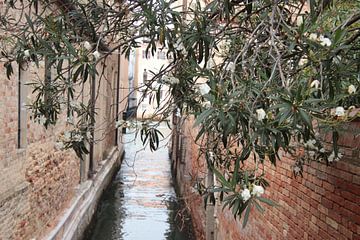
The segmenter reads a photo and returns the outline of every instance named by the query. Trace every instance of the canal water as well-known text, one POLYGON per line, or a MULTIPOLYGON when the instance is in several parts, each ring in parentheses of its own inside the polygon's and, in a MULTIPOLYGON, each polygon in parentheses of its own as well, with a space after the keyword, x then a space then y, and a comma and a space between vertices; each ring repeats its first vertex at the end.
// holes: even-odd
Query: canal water
POLYGON ((145 150, 139 136, 134 140, 135 136, 133 132, 125 134, 125 156, 121 168, 114 178, 112 182, 104 193, 100 202, 92 224, 85 235, 84 240, 190 240, 194 239, 191 228, 191 221, 182 210, 182 205, 178 200, 175 192, 170 169, 170 163, 168 151, 168 139, 170 135, 170 130, 165 126, 160 126, 159 129, 168 138, 160 143, 161 147, 156 152, 151 152, 148 146, 145 150))

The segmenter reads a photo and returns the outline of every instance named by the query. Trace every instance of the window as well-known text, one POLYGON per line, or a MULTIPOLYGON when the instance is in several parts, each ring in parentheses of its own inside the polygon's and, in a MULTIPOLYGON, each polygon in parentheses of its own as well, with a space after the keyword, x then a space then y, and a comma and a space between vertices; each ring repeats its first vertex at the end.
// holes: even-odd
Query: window
POLYGON ((146 57, 146 51, 144 50, 142 50, 142 58, 145 59, 146 57))
POLYGON ((143 72, 143 83, 146 83, 148 79, 148 74, 146 68, 143 72))

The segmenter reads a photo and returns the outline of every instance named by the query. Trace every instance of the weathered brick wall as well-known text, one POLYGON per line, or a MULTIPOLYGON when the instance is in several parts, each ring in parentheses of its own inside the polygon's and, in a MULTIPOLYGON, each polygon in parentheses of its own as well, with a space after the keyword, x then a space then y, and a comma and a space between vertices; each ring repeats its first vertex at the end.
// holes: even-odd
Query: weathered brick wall
POLYGON ((227 212, 218 211, 220 225, 219 226, 218 239, 360 239, 360 181, 359 139, 360 122, 353 122, 343 128, 338 144, 345 155, 341 160, 328 166, 324 163, 312 162, 305 166, 303 177, 294 177, 292 171, 294 160, 288 156, 284 156, 282 160, 278 162, 276 168, 267 163, 265 167, 266 177, 269 181, 270 185, 266 192, 266 196, 277 202, 280 206, 275 208, 268 207, 264 216, 253 210, 249 224, 245 229, 241 229, 241 224, 233 220, 232 216, 227 212))
POLYGON ((27 223, 21 219, 30 211, 30 207, 29 202, 27 199, 27 195, 28 189, 26 184, 22 185, 24 186, 20 186, 14 189, 13 193, 4 198, 0 199, 0 239, 4 240, 13 239, 25 239, 21 238, 15 237, 15 229, 23 229, 27 223))
POLYGON ((176 124, 177 129, 181 129, 179 136, 174 128, 172 143, 172 154, 173 172, 175 172, 177 185, 181 195, 186 205, 190 209, 194 231, 198 240, 205 239, 205 211, 202 197, 193 191, 197 180, 206 178, 206 168, 204 160, 198 156, 199 152, 198 146, 193 144, 193 140, 196 136, 196 131, 192 126, 192 121, 191 121, 180 122, 176 124))
MULTIPOLYGON (((3 136, 0 140, 0 210, 1 214, 0 219, 0 239, 25 239, 38 236, 46 231, 46 227, 51 225, 72 196, 75 187, 79 182, 79 159, 70 151, 63 152, 55 150, 54 143, 57 135, 64 127, 64 123, 60 123, 57 127, 51 127, 47 132, 43 126, 29 120, 29 116, 24 116, 27 123, 27 130, 26 134, 27 144, 19 148, 17 143, 18 137, 18 73, 16 70, 17 66, 13 65, 15 74, 8 80, 4 73, 0 75, 0 107, 0 132, 3 136)), ((30 67, 27 81, 31 81, 37 76, 42 76, 43 68, 37 69, 30 67)), ((0 72, 5 73, 4 67, 0 64, 0 72)))
POLYGON ((29 188, 28 198, 31 210, 24 217, 22 224, 26 224, 24 227, 18 226, 18 236, 40 236, 52 228, 57 222, 57 217, 67 205, 74 193, 75 188, 79 183, 79 160, 71 150, 63 151, 57 151, 54 147, 52 140, 42 145, 35 143, 28 147, 28 160, 29 165, 26 174, 26 180, 30 183, 29 188))
MULTIPOLYGON (((0 132, 2 136, 0 143, 0 240, 17 239, 21 240, 35 238, 40 238, 54 227, 65 208, 69 205, 80 180, 80 161, 72 150, 60 151, 53 147, 59 133, 65 129, 65 116, 62 115, 56 127, 45 128, 37 123, 31 122, 28 110, 26 129, 26 144, 19 149, 17 145, 18 131, 18 74, 16 70, 17 66, 13 65, 15 74, 10 79, 6 79, 4 66, 0 65, 0 102, 0 132)), ((103 84, 105 88, 102 95, 98 97, 99 106, 105 106, 104 111, 99 113, 99 120, 106 119, 110 122, 114 115, 113 92, 113 87, 103 84)), ((102 152, 95 161, 100 161, 104 159, 108 152, 114 145, 114 123, 105 125, 99 124, 103 132, 101 148, 95 144, 95 151, 102 152)), ((44 76, 44 69, 42 65, 38 69, 31 65, 27 70, 27 81, 44 76)), ((108 61, 107 65, 117 65, 115 61, 108 61)), ((110 81, 113 81, 113 75, 109 74, 110 81)))
MULTIPOLYGON (((292 171, 294 160, 290 157, 285 155, 282 160, 278 162, 276 167, 271 165, 267 162, 265 166, 266 177, 271 185, 266 191, 266 196, 278 203, 280 207, 271 207, 265 206, 266 210, 264 216, 254 209, 251 213, 247 228, 241 228, 242 221, 235 221, 233 216, 228 210, 222 211, 219 205, 216 210, 217 224, 215 234, 217 240, 264 239, 360 239, 360 173, 359 140, 360 122, 353 122, 343 128, 339 142, 342 152, 346 154, 341 160, 328 166, 324 163, 312 162, 305 166, 303 177, 294 177, 292 171)), ((204 210, 200 207, 191 209, 194 215, 201 215, 204 210)), ((187 156, 185 164, 191 166, 196 156, 187 156)), ((197 146, 189 141, 186 148, 192 148, 195 153, 197 146)), ((189 183, 180 183, 185 187, 191 187, 189 183)), ((196 175, 196 167, 191 169, 192 173, 196 175)), ((199 169, 203 172, 203 166, 199 169)), ((186 166, 184 173, 188 170, 186 166)), ((184 192, 192 192, 188 190, 184 192)), ((195 217, 194 221, 198 221, 195 217)))
MULTIPOLYGON (((22 149, 17 148, 17 80, 17 74, 8 80, 4 74, 0 74, 0 132, 1 136, 0 141, 0 224, 0 239, 12 239, 15 227, 21 223, 21 216, 25 214, 29 210, 29 206, 26 195, 27 191, 27 185, 25 182, 25 164, 26 152, 22 149)), ((1 73, 6 71, 1 63, 0 68, 1 73)))

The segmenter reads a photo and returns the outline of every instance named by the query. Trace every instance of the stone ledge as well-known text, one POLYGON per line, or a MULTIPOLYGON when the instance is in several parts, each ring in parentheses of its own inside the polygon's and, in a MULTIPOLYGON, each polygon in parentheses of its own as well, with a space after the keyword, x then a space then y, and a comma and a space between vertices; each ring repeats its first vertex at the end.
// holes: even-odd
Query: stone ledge
POLYGON ((100 168, 94 178, 86 181, 79 186, 71 202, 71 206, 65 210, 58 223, 54 228, 44 239, 49 240, 74 240, 81 239, 86 228, 89 224, 96 209, 99 200, 104 190, 110 182, 115 172, 120 166, 124 151, 122 147, 119 151, 115 146, 109 155, 109 156, 100 167, 100 168))

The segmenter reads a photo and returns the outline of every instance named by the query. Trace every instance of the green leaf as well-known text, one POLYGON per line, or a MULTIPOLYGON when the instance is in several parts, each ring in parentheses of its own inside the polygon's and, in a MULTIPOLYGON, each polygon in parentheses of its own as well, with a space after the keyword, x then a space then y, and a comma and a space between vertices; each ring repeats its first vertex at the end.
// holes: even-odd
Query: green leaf
POLYGON ((310 116, 303 110, 301 109, 299 109, 299 113, 302 119, 309 128, 312 129, 312 125, 310 116))
POLYGON ((265 211, 265 209, 255 200, 253 200, 253 204, 254 203, 256 208, 259 212, 264 213, 265 211))
POLYGON ((214 109, 207 109, 201 113, 196 119, 194 124, 194 128, 195 127, 199 125, 208 117, 214 112, 214 109))
POLYGON ((217 169, 213 168, 212 169, 212 170, 216 176, 219 180, 222 185, 227 187, 231 189, 233 188, 232 186, 225 178, 217 169))
POLYGON ((247 224, 249 218, 251 207, 251 202, 248 202, 248 203, 245 213, 242 226, 244 229, 247 224))
POLYGON ((231 183, 234 187, 235 186, 237 182, 238 173, 240 164, 240 157, 237 157, 236 160, 234 170, 234 172, 231 183))
POLYGON ((4 62, 4 66, 6 69, 6 75, 9 80, 10 78, 13 73, 13 68, 11 62, 6 62, 5 64, 4 62))
POLYGON ((266 198, 260 197, 256 197, 257 200, 258 198, 258 200, 271 206, 279 206, 278 204, 271 200, 266 198))

